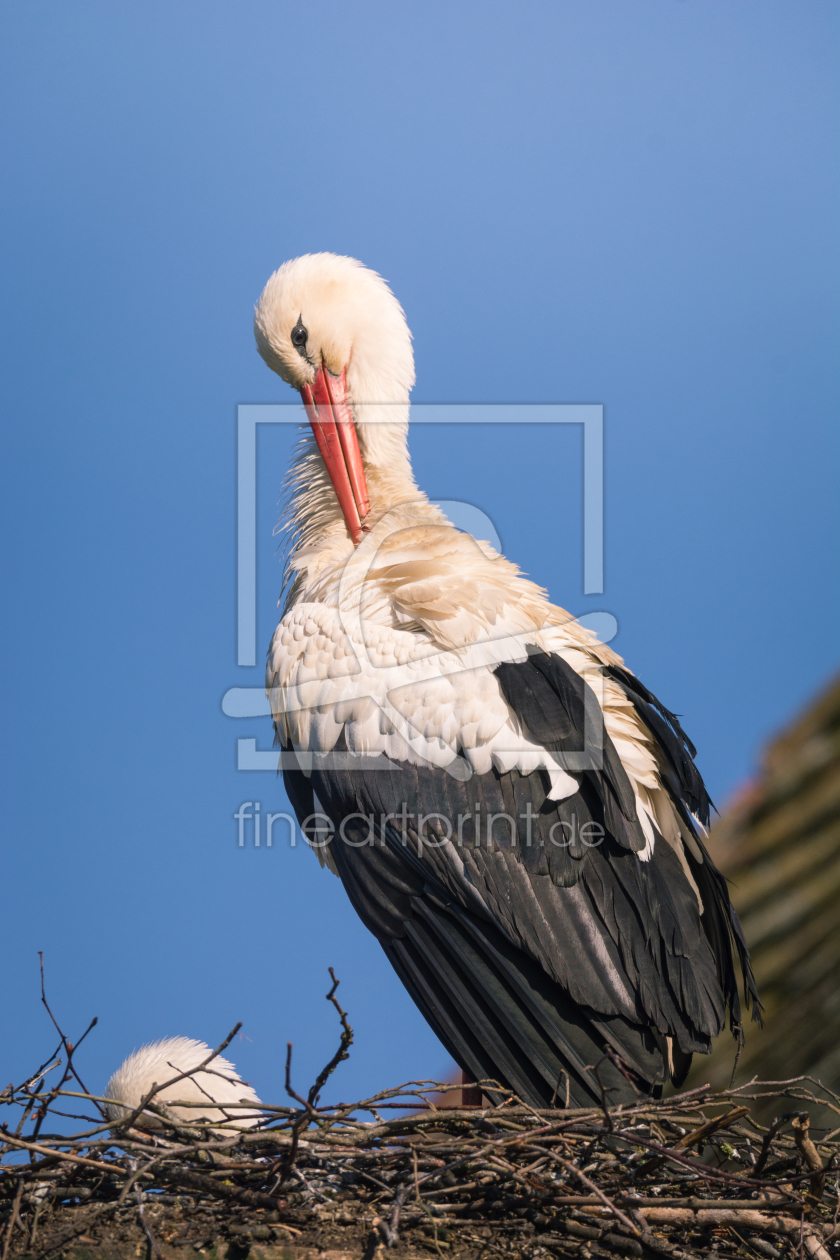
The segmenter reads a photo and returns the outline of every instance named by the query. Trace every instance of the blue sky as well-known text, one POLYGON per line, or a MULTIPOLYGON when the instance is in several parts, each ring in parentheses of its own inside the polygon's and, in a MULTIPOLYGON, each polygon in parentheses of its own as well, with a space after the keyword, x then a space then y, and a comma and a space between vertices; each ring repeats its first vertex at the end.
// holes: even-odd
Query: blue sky
MULTIPOLYGON (((333 880, 303 848, 238 849, 233 813, 245 799, 283 810, 283 789, 271 774, 236 771, 236 737, 270 747, 268 720, 233 721, 220 711, 228 687, 258 685, 260 672, 235 665, 235 406, 295 398, 254 352, 252 307, 268 275, 285 259, 322 248, 359 257, 390 280, 415 334, 419 402, 602 402, 606 418, 606 584, 603 596, 582 596, 579 431, 421 426, 410 437, 419 482, 434 498, 466 500, 491 515, 507 553, 574 613, 604 608, 619 619, 616 647, 646 683, 683 716, 714 798, 721 803, 754 768, 762 743, 825 683, 837 666, 838 10, 833 0, 554 0, 550 3, 324 4, 20 0, 2 5, 3 219, 4 804, 3 1008, 14 1035, 2 1040, 2 1079, 22 1078, 50 1049, 51 1033, 38 999, 37 950, 44 949, 52 1004, 72 1035, 100 1016, 81 1065, 95 1089, 140 1042, 175 1033, 217 1041, 241 1018, 245 1034, 230 1054, 265 1099, 281 1100, 285 1041, 294 1040, 296 1085, 308 1084, 337 1041, 325 969, 335 966, 358 1041, 333 1090, 345 1098, 411 1077, 444 1073, 449 1063, 333 880)), ((275 429, 260 436, 258 541, 260 656, 273 627, 281 574, 272 530, 292 433, 275 429)))

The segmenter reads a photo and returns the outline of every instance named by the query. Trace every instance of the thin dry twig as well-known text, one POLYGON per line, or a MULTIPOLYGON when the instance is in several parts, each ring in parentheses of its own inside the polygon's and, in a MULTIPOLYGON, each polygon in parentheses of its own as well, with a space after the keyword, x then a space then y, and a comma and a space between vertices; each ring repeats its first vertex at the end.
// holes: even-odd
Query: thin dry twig
POLYGON ((17 1189, 15 1194, 9 1219, 5 1233, 2 1251, 2 1256, 0 1260, 6 1260, 8 1254, 13 1232, 17 1225, 25 1233, 23 1226, 20 1220, 19 1211, 23 1193, 24 1185, 24 1181, 21 1177, 18 1182, 17 1189))
POLYGON ((335 1070, 339 1063, 347 1059, 354 1039, 354 1032, 348 1021, 347 1015, 340 1005, 335 995, 340 983, 335 974, 333 968, 329 967, 329 972, 332 982, 332 986, 325 999, 332 1004, 338 1013, 342 1030, 339 1045, 334 1055, 321 1071, 309 1092, 308 1103, 314 1106, 317 1104, 321 1091, 329 1078, 335 1070))
POLYGON ((72 1074, 83 1092, 88 1093, 87 1088, 81 1079, 73 1063, 73 1055, 78 1049, 98 1022, 98 1017, 94 1016, 83 1034, 74 1047, 70 1042, 60 1027, 46 998, 43 951, 38 951, 40 971, 41 1000, 56 1030, 59 1034, 61 1041, 67 1055, 66 1077, 72 1074))
POLYGON ((792 1124, 796 1145, 805 1162, 814 1174, 811 1179, 809 1189, 810 1195, 815 1202, 821 1202, 823 1195, 826 1175, 822 1160, 809 1134, 810 1118, 807 1113, 802 1113, 798 1116, 793 1118, 792 1124))
MULTIPOLYGON (((139 1185, 135 1182, 134 1187, 134 1192, 137 1205, 137 1216, 150 1248, 150 1252, 159 1260, 166 1260, 151 1229, 145 1214, 143 1195, 139 1185)), ((133 1172, 137 1171, 135 1161, 128 1161, 133 1172)))

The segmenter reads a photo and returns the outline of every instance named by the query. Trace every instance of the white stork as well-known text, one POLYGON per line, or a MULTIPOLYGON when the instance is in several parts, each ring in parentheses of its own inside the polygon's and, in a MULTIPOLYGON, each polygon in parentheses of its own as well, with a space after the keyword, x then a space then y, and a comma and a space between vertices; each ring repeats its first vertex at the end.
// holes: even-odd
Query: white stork
POLYGON ((760 1008, 743 937, 722 877, 708 858, 701 838, 711 805, 680 724, 607 648, 494 549, 455 528, 414 482, 407 444, 413 357, 405 314, 384 280, 355 260, 324 253, 288 261, 269 279, 255 311, 256 345, 267 364, 302 394, 311 425, 290 472, 288 593, 268 654, 267 690, 285 763, 284 783, 304 833, 341 882, 426 1019, 470 1079, 495 1079, 531 1104, 547 1106, 557 1091, 579 1106, 602 1097, 593 1064, 614 1102, 660 1091, 665 1078, 682 1081, 695 1051, 705 1053, 727 1019, 740 1036, 736 952, 755 1019, 760 1008))
MULTIPOLYGON (((106 1113, 115 1123, 127 1119, 155 1085, 167 1086, 155 1095, 152 1101, 161 1104, 175 1118, 192 1125, 208 1121, 222 1126, 218 1131, 225 1135, 232 1128, 251 1128, 262 1118, 261 1113, 229 1107, 234 1103, 261 1104, 252 1086, 242 1081, 233 1064, 219 1055, 207 1063, 213 1051, 204 1042, 184 1037, 172 1037, 146 1045, 132 1053, 112 1076, 104 1092, 106 1113), (204 1106, 178 1107, 176 1102, 188 1102, 204 1106), (180 1073, 191 1073, 188 1077, 170 1084, 180 1073)), ((161 1129, 165 1122, 151 1110, 144 1110, 136 1122, 138 1128, 161 1129)))

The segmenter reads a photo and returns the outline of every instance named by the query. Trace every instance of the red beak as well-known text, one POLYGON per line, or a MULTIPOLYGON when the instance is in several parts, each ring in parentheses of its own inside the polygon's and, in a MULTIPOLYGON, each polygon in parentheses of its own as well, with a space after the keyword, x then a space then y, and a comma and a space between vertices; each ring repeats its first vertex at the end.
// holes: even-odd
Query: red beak
POLYGON ((354 545, 358 545, 364 531, 364 521, 370 510, 369 498, 359 445, 346 390, 346 368, 339 377, 333 376, 322 363, 312 385, 304 385, 300 391, 317 443, 337 496, 354 545))

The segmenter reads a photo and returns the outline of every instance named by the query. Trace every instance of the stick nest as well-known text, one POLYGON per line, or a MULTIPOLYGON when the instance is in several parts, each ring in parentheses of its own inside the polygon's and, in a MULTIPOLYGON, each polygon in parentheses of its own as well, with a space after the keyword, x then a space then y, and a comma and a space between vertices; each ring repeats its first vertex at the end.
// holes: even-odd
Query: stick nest
MULTIPOLYGON (((200 1252, 212 1258, 325 1255, 325 1260, 383 1260, 385 1254, 426 1256, 626 1256, 692 1258, 700 1255, 833 1258, 840 1256, 840 1128, 812 1130, 811 1115, 840 1117, 840 1097, 809 1077, 747 1084, 715 1094, 706 1086, 659 1100, 611 1107, 607 1091, 599 1108, 534 1110, 494 1082, 481 1082, 483 1106, 443 1107, 441 1082, 413 1081, 352 1104, 322 1104, 322 1090, 352 1044, 353 1032, 335 996, 336 977, 327 998, 337 1010, 341 1030, 338 1048, 305 1097, 293 1090, 290 1045, 286 1067, 286 1105, 262 1105, 265 1118, 256 1128, 236 1129, 237 1106, 226 1106, 227 1124, 185 1126, 154 1099, 169 1082, 160 1082, 120 1125, 106 1119, 103 1099, 85 1089, 74 1062, 75 1048, 58 1028, 60 1047, 29 1079, 0 1093, 6 1119, 0 1130, 0 1260, 12 1256, 115 1257, 184 1260, 200 1252), (70 1116, 90 1126, 71 1135, 47 1131, 70 1116), (752 1115, 770 1104, 776 1105, 776 1119, 764 1126, 752 1115), (143 1114, 155 1113, 160 1129, 143 1129, 143 1114), (78 1114, 83 1107, 98 1109, 98 1117, 78 1114)), ((239 1024, 198 1069, 205 1068, 232 1041, 239 1024)))

